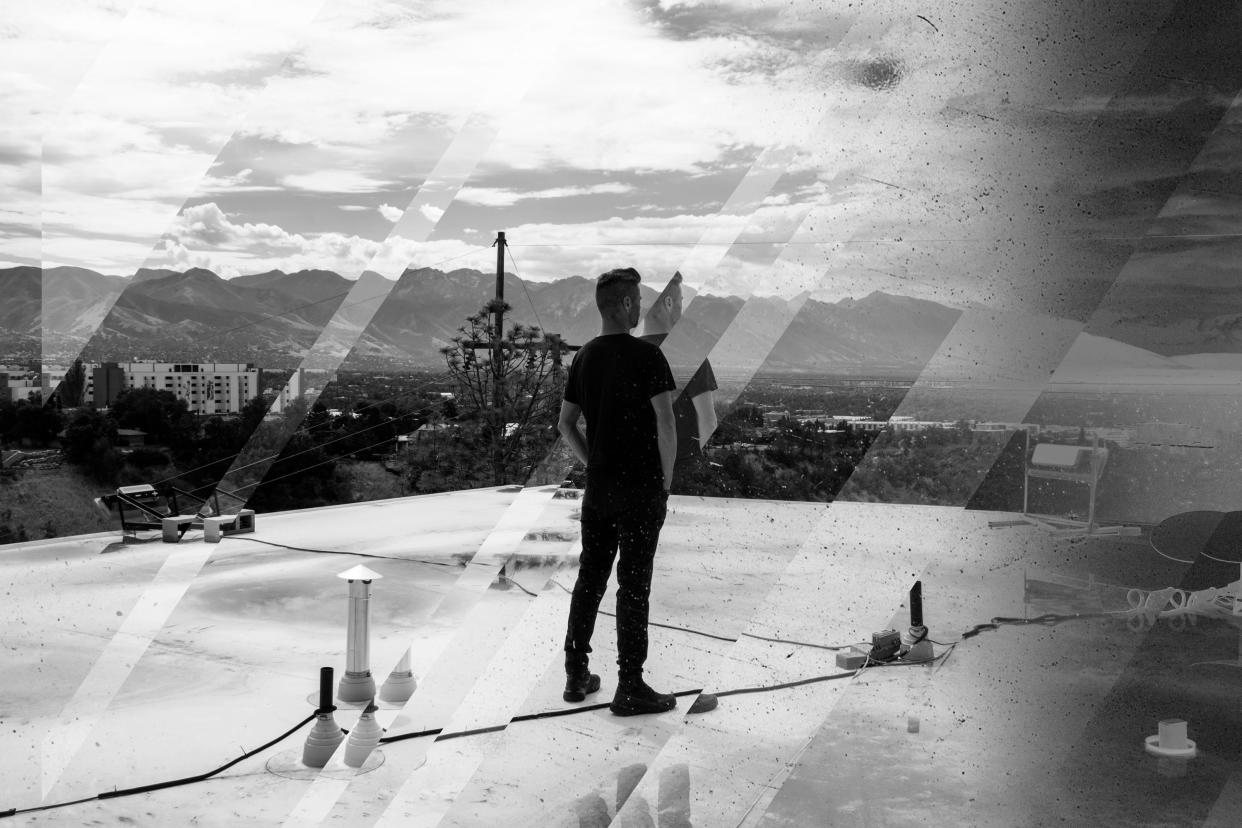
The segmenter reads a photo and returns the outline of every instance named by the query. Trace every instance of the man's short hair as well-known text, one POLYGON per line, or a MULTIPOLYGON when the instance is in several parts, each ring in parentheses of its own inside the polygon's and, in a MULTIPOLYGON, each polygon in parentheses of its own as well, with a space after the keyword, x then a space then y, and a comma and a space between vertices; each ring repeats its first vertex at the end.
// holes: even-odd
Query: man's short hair
POLYGON ((672 295, 675 291, 680 292, 680 287, 683 282, 683 277, 678 270, 676 271, 658 297, 652 307, 654 308, 660 305, 665 297, 672 295))
POLYGON ((599 276, 596 283, 595 297, 597 306, 602 313, 608 313, 621 307, 623 298, 634 294, 638 289, 638 285, 641 280, 639 273, 632 267, 612 269, 599 276))

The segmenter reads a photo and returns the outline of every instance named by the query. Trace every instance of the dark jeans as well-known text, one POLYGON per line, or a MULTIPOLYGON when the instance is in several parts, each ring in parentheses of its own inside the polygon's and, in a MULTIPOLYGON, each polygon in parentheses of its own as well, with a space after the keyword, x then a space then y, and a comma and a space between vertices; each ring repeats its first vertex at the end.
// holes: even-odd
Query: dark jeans
POLYGON ((621 679, 640 679, 648 650, 649 595, 658 537, 666 515, 666 497, 658 494, 651 499, 620 513, 604 514, 584 506, 581 519, 582 547, 579 571, 571 602, 565 646, 566 653, 592 653, 590 645, 600 603, 605 592, 614 561, 618 557, 616 602, 618 663, 621 679))

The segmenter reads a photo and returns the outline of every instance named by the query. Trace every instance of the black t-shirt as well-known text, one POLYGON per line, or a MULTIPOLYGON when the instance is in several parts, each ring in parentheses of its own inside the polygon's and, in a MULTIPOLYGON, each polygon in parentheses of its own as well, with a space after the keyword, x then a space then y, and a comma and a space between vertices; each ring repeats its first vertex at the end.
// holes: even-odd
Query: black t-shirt
POLYGON ((599 336, 585 344, 578 352, 570 366, 563 399, 580 407, 586 422, 586 439, 588 451, 587 483, 583 506, 597 510, 619 511, 659 493, 663 488, 663 474, 659 454, 655 414, 650 401, 655 395, 677 388, 668 363, 658 347, 626 333, 599 336))
MULTIPOLYGON (((674 395, 674 411, 676 422, 678 441, 677 457, 679 461, 701 454, 697 413, 692 402, 694 398, 706 392, 717 390, 718 386, 710 363, 705 359, 681 392, 674 395)), ((649 334, 640 338, 657 346, 662 344, 668 334, 649 334)))

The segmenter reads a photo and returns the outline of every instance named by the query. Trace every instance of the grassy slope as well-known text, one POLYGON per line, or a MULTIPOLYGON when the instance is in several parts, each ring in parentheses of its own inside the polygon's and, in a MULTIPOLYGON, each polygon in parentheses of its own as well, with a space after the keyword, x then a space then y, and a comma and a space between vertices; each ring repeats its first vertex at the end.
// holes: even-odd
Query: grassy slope
POLYGON ((55 537, 113 530, 120 532, 119 522, 105 519, 93 503, 93 498, 105 493, 104 489, 88 481, 67 465, 53 470, 30 470, 21 472, 15 480, 0 483, 0 503, 12 512, 10 523, 15 532, 23 526, 32 540, 45 537, 44 526, 50 519, 55 537))

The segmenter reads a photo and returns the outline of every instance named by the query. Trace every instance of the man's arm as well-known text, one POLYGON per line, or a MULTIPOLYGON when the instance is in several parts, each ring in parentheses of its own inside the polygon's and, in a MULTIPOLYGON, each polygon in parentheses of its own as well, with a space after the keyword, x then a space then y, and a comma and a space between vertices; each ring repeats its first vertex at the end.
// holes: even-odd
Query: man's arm
POLYGON ((705 448, 718 423, 714 407, 713 395, 711 391, 706 391, 692 398, 692 402, 696 415, 698 440, 700 449, 705 448))
POLYGON ((677 438, 675 420, 672 404, 672 392, 666 391, 652 397, 651 402, 656 418, 658 446, 663 475, 663 485, 665 492, 671 488, 677 451, 677 438))
POLYGON ((588 452, 585 438, 578 424, 581 410, 579 405, 563 400, 559 418, 558 429, 570 446, 577 458, 585 465, 588 461, 588 452))

